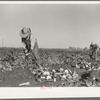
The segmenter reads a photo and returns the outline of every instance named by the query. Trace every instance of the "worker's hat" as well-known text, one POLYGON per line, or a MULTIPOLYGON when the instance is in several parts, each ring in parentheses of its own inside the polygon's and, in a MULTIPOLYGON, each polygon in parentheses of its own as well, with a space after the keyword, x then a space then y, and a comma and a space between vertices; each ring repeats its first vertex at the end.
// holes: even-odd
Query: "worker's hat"
POLYGON ((31 29, 29 28, 24 27, 21 31, 20 34, 21 37, 23 38, 27 37, 31 32, 31 29))

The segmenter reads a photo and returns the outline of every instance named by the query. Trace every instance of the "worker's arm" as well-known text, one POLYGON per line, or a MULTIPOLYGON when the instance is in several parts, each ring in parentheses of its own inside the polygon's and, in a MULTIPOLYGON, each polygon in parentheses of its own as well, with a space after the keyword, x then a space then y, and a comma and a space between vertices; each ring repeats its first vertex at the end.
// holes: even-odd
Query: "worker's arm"
POLYGON ((23 49, 26 49, 26 46, 24 42, 22 42, 22 45, 23 49))
POLYGON ((35 41, 33 37, 33 34, 31 34, 31 49, 35 48, 34 47, 34 41, 35 41))
POLYGON ((97 45, 98 50, 100 50, 100 47, 97 45))

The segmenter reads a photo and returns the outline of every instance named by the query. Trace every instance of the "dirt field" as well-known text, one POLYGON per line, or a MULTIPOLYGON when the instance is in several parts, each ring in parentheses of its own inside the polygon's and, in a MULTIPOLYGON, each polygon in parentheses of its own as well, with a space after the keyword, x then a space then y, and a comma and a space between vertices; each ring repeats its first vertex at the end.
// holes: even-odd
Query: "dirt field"
POLYGON ((50 87, 56 87, 60 86, 73 87, 79 87, 86 86, 84 87, 91 86, 100 86, 100 73, 99 69, 97 70, 88 70, 84 68, 76 68, 76 58, 78 63, 83 61, 83 58, 86 62, 91 63, 91 67, 92 65, 96 68, 99 68, 100 66, 100 54, 98 51, 98 61, 92 61, 89 56, 89 51, 87 50, 78 50, 60 49, 39 49, 39 56, 40 58, 39 63, 40 63, 42 67, 51 69, 58 70, 61 68, 65 69, 68 68, 73 72, 74 70, 78 75, 78 77, 74 80, 62 80, 58 78, 56 81, 57 82, 51 81, 43 81, 37 82, 35 79, 35 78, 34 74, 32 74, 30 69, 35 68, 33 67, 39 68, 33 63, 32 63, 31 59, 27 62, 26 60, 25 62, 24 56, 22 52, 22 49, 14 48, 1 48, 0 51, 0 87, 17 87, 21 86, 26 87, 43 87, 41 86, 50 87), (94 77, 96 79, 93 81, 94 77), (25 83, 24 85, 21 83, 25 83))

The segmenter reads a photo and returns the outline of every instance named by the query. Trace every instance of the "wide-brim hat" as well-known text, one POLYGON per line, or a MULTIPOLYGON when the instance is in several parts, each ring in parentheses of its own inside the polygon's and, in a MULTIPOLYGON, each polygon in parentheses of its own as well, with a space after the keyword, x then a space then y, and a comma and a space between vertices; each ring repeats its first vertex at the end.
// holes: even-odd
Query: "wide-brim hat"
POLYGON ((24 38, 28 36, 29 36, 30 33, 29 32, 25 33, 24 34, 21 30, 20 35, 23 39, 24 38))

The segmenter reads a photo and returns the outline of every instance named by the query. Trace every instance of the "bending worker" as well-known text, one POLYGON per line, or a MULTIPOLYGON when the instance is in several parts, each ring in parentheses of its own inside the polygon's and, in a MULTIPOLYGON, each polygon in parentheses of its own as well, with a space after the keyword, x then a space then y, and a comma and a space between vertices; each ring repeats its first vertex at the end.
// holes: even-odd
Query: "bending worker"
POLYGON ((27 56, 30 52, 32 48, 33 50, 34 45, 34 42, 33 37, 31 31, 31 29, 26 27, 24 27, 21 31, 20 33, 21 39, 23 45, 24 51, 24 52, 27 56))
POLYGON ((89 47, 90 51, 90 58, 94 60, 97 60, 97 54, 98 48, 100 50, 99 46, 96 44, 92 42, 90 45, 90 49, 89 47))

